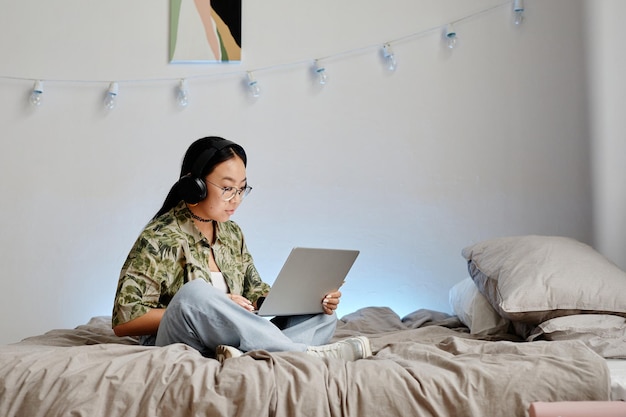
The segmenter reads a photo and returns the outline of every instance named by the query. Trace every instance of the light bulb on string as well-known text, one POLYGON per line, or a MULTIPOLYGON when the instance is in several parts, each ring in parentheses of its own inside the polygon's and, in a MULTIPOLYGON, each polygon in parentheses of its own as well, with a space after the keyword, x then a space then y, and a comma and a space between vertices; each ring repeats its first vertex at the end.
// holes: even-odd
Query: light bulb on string
POLYGON ((43 82, 40 80, 36 80, 34 84, 33 88, 29 97, 29 102, 34 106, 40 106, 42 101, 43 95, 43 82))
POLYGON ((111 82, 105 96, 104 105, 106 109, 111 110, 115 108, 117 104, 117 99, 119 91, 119 87, 117 82, 111 82))
POLYGON ((247 72, 247 84, 249 93, 251 97, 255 99, 259 97, 261 92, 260 87, 252 72, 247 72))
POLYGON ((177 97, 176 95, 178 105, 181 107, 187 107, 189 103, 189 93, 187 81, 186 79, 181 79, 179 82, 177 90, 177 97))
POLYGON ((392 72, 396 70, 397 66, 397 63, 394 52, 389 43, 385 43, 382 51, 386 69, 392 72))
POLYGON ((450 49, 454 49, 457 45, 458 41, 458 37, 455 29, 454 28, 453 24, 448 24, 446 28, 445 34, 444 37, 446 42, 446 46, 450 49))
POLYGON ((515 25, 519 25, 523 23, 524 17, 524 12, 525 10, 524 5, 524 1, 522 0, 515 0, 513 5, 514 23, 515 25))
POLYGON ((327 84, 328 78, 325 67, 321 65, 320 64, 318 60, 315 60, 314 63, 314 69, 313 67, 315 74, 316 74, 318 83, 323 86, 327 84))

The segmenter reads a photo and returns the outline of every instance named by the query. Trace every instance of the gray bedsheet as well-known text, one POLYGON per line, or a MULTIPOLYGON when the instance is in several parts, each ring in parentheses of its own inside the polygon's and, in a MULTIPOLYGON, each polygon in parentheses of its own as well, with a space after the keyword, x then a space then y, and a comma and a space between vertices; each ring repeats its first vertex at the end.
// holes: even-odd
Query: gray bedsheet
POLYGON ((456 318, 442 313, 420 310, 402 319, 388 308, 369 307, 344 317, 337 327, 336 339, 356 334, 367 334, 371 339, 375 355, 368 359, 352 362, 315 358, 302 353, 256 351, 224 363, 202 357, 195 351, 181 344, 160 348, 139 346, 133 338, 116 338, 110 329, 110 317, 96 317, 87 324, 71 330, 56 330, 10 345, 0 347, 0 417, 30 417, 79 416, 91 417, 216 416, 355 416, 525 416, 531 401, 608 400, 610 395, 609 374, 604 359, 579 342, 515 342, 507 340, 479 340, 469 335, 456 318))

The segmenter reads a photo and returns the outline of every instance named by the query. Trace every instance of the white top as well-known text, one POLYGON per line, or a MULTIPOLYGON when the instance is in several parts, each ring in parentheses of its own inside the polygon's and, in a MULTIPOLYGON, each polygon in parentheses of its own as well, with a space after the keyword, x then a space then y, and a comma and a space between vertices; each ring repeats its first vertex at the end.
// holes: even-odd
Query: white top
POLYGON ((214 287, 224 292, 228 294, 229 290, 222 273, 221 272, 217 272, 211 271, 210 274, 211 282, 214 287))

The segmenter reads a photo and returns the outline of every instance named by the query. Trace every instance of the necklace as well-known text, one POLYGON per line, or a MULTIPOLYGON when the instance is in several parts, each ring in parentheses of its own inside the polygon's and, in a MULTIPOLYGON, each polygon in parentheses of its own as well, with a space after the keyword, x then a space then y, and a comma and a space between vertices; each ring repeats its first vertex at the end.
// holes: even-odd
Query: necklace
POLYGON ((195 214, 190 210, 189 211, 189 212, 192 218, 201 222, 203 222, 208 223, 213 221, 212 219, 208 219, 200 217, 195 214))

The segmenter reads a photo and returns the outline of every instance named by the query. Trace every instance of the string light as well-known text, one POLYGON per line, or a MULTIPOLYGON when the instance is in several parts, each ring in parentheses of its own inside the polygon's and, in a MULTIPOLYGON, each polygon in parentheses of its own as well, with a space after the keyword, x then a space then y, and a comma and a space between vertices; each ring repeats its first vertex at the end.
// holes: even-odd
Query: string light
POLYGON ((43 95, 43 82, 40 80, 36 80, 34 84, 33 88, 29 97, 29 102, 34 106, 40 106, 42 101, 43 95))
POLYGON ((115 108, 117 104, 117 99, 119 91, 119 87, 117 82, 111 82, 105 96, 104 105, 106 109, 111 110, 115 108))
POLYGON ((397 64, 394 52, 389 43, 385 43, 383 47, 382 51, 386 69, 392 72, 396 70, 397 66, 397 64))
POLYGON ((454 49, 457 45, 458 41, 458 37, 455 29, 454 28, 453 23, 452 25, 451 23, 447 25, 444 38, 445 38, 446 44, 449 49, 454 49))
POLYGON ((514 15, 514 24, 517 25, 523 24, 522 23, 524 19, 524 1, 522 0, 515 0, 514 3, 513 9, 514 15))
POLYGON ((186 107, 189 103, 189 93, 187 81, 186 79, 181 79, 179 82, 177 90, 177 102, 180 107, 186 107))
MULTIPOLYGON (((314 61, 314 74, 321 85, 327 83, 327 73, 325 68, 321 66, 319 61, 325 61, 343 56, 352 56, 375 48, 381 51, 385 67, 390 71, 394 71, 397 67, 396 57, 390 45, 424 37, 441 31, 441 24, 427 29, 422 30, 391 40, 383 45, 382 50, 379 44, 366 46, 329 55, 314 61)), ((222 78, 236 76, 240 77, 243 71, 245 78, 245 86, 252 98, 258 98, 262 91, 254 76, 254 72, 265 71, 290 66, 299 66, 306 65, 310 67, 311 60, 303 60, 298 62, 268 66, 251 70, 238 70, 213 74, 195 75, 194 79, 222 78)), ((504 7, 511 7, 511 0, 500 0, 500 2, 477 11, 449 23, 445 28, 443 35, 446 46, 451 49, 456 47, 459 39, 454 26, 504 7)), ((171 85, 172 81, 178 81, 176 96, 177 103, 183 107, 187 106, 189 102, 188 88, 186 78, 173 78, 121 80, 124 84, 135 84, 145 82, 153 83, 158 82, 167 83, 171 85)), ((119 88, 117 82, 110 82, 105 99, 105 106, 110 109, 117 106, 119 88)), ((37 80, 28 100, 35 106, 40 105, 43 95, 43 81, 37 80)), ((524 0, 513 0, 514 23, 520 25, 524 19, 524 0)), ((46 83, 54 82, 71 83, 102 83, 102 80, 53 80, 47 79, 46 83)), ((4 76, 0 74, 0 79, 9 79, 22 81, 31 79, 20 77, 4 76)))
POLYGON ((260 87, 257 81, 254 76, 253 72, 249 71, 248 73, 247 71, 247 84, 250 96, 255 99, 259 97, 261 92, 260 87))
POLYGON ((328 78, 325 67, 321 66, 318 60, 314 60, 314 67, 313 65, 314 72, 317 76, 317 80, 319 84, 323 86, 327 84, 328 78))

